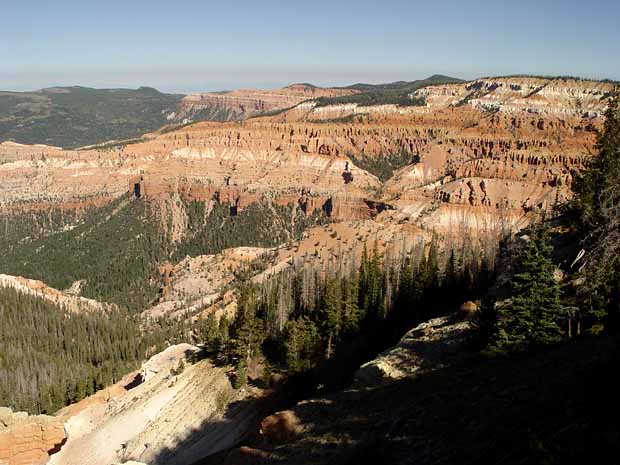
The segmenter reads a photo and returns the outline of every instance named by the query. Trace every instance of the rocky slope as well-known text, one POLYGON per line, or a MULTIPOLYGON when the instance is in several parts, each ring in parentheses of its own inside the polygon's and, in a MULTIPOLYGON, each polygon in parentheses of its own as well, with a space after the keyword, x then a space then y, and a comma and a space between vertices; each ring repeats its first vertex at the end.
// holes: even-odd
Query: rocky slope
POLYGON ((366 366, 383 367, 389 359, 390 374, 381 369, 382 377, 366 377, 365 367, 357 374, 364 377, 365 383, 298 403, 292 408, 267 416, 261 424, 261 436, 239 447, 201 461, 199 465, 296 464, 349 464, 353 463, 428 464, 464 462, 474 464, 499 463, 543 463, 553 450, 565 462, 582 462, 593 456, 604 463, 617 449, 616 434, 603 432, 606 425, 615 425, 616 408, 602 409, 598 395, 611 400, 614 391, 601 390, 601 383, 605 384, 606 372, 618 361, 613 356, 615 344, 609 339, 591 339, 557 349, 515 357, 487 357, 467 351, 464 341, 462 324, 444 320, 432 320, 407 334, 398 345, 366 366), (601 448, 592 451, 593 441, 601 448))
POLYGON ((192 94, 183 98, 178 110, 171 118, 177 121, 184 120, 200 120, 205 119, 226 121, 231 120, 243 119, 260 113, 277 111, 292 107, 304 101, 324 97, 332 97, 353 95, 359 91, 351 89, 320 88, 309 84, 294 84, 283 88, 273 90, 241 89, 225 92, 216 92, 192 94))
POLYGON ((375 386, 392 381, 417 376, 424 372, 441 369, 467 356, 467 349, 466 345, 469 322, 465 320, 460 321, 451 316, 433 319, 419 325, 407 333, 398 344, 373 360, 361 366, 355 375, 355 387, 375 386))
POLYGON ((64 419, 68 439, 60 451, 51 457, 50 465, 106 465, 134 460, 146 463, 187 464, 218 451, 229 448, 241 440, 249 430, 253 429, 261 414, 260 399, 263 395, 262 391, 251 387, 236 391, 232 388, 225 369, 216 367, 206 360, 196 360, 199 348, 186 344, 181 344, 167 349, 144 363, 140 371, 127 376, 118 385, 59 412, 58 416, 64 419))
POLYGON ((48 88, 33 92, 0 92, 0 142, 37 143, 72 148, 93 145, 107 141, 137 138, 167 125, 184 124, 193 121, 225 121, 242 119, 257 114, 291 107, 303 101, 320 97, 348 96, 358 92, 352 89, 325 89, 306 84, 293 84, 282 89, 268 90, 250 89, 188 95, 162 93, 152 88, 142 87, 138 89, 96 89, 77 86, 48 88))
POLYGON ((227 249, 217 254, 186 258, 176 265, 167 264, 161 267, 163 282, 159 303, 143 311, 143 315, 152 318, 166 317, 173 318, 187 316, 193 321, 208 318, 212 313, 218 319, 223 316, 233 319, 237 306, 236 296, 232 289, 241 275, 255 283, 264 283, 277 276, 295 270, 305 269, 309 272, 318 269, 328 272, 344 269, 353 270, 359 265, 364 245, 377 243, 378 250, 387 257, 397 257, 405 250, 410 251, 431 239, 430 234, 407 225, 393 224, 389 218, 385 220, 379 216, 374 220, 337 222, 323 227, 312 228, 305 232, 300 239, 281 246, 271 248, 241 247, 227 249))
POLYGON ((504 78, 483 78, 468 83, 439 86, 430 86, 412 93, 412 97, 423 97, 429 107, 455 106, 466 105, 482 110, 515 113, 525 112, 544 115, 565 115, 587 117, 600 117, 603 105, 613 89, 613 83, 585 81, 569 78, 555 78, 549 79, 541 78, 508 77, 504 78))
POLYGON ((79 293, 79 281, 74 288, 63 292, 48 286, 44 283, 40 281, 19 277, 11 276, 0 274, 0 287, 10 287, 22 293, 27 294, 44 299, 61 307, 73 312, 88 311, 104 311, 108 306, 94 300, 74 295, 75 291, 79 293))
MULTIPOLYGON (((66 150, 40 145, 0 144, 0 215, 6 226, 12 219, 54 208, 75 211, 98 207, 129 192, 135 202, 147 202, 162 211, 162 227, 178 242, 188 229, 188 214, 181 202, 201 201, 210 208, 217 204, 228 206, 231 217, 254 204, 295 206, 300 215, 325 214, 333 224, 307 230, 300 240, 272 248, 237 248, 206 256, 191 257, 161 266, 163 284, 160 302, 144 311, 149 317, 178 316, 189 311, 192 319, 235 314, 236 303, 230 289, 240 273, 258 282, 306 263, 323 271, 354 266, 364 243, 376 241, 385 255, 396 254, 428 241, 435 232, 456 242, 470 236, 475 240, 527 225, 538 213, 569 197, 572 179, 594 153, 595 129, 600 126, 611 84, 586 81, 505 78, 429 87, 415 91, 411 97, 425 100, 425 106, 362 105, 354 104, 321 106, 307 101, 279 114, 239 122, 199 123, 173 130, 154 133, 136 143, 115 143, 82 150, 66 150)), ((197 349, 184 345, 165 352, 117 386, 62 412, 69 441, 50 463, 60 465, 104 464, 134 460, 145 463, 188 463, 235 445, 256 420, 256 410, 247 399, 263 395, 257 390, 233 391, 225 370, 204 360, 187 364, 184 372, 176 374, 180 361, 197 349)), ((462 345, 464 324, 437 320, 416 329, 403 339, 401 346, 365 367, 358 373, 358 383, 376 386, 381 378, 399 377, 397 387, 347 391, 342 396, 307 402, 263 425, 278 437, 279 425, 291 425, 292 437, 303 430, 308 438, 281 449, 276 443, 240 452, 241 460, 279 458, 290 463, 326 463, 332 430, 343 432, 334 443, 349 442, 347 464, 365 450, 366 436, 381 443, 371 427, 376 420, 391 436, 395 430, 410 434, 411 417, 400 413, 395 420, 390 415, 391 393, 412 411, 416 411, 410 375, 424 372, 423 366, 462 362, 454 355, 462 345), (368 401, 365 421, 355 417, 355 406, 368 401), (324 421, 330 415, 337 426, 324 421)), ((294 89, 273 97, 246 96, 235 102, 232 96, 208 96, 204 103, 253 112, 258 107, 295 105, 294 99, 307 100, 306 91, 294 89)), ((419 440, 415 454, 424 464, 424 441, 419 440)), ((19 284, 33 289, 32 283, 9 278, 19 284)), ((450 441, 437 445, 442 455, 450 441)), ((441 386, 451 396, 449 382, 441 386)))

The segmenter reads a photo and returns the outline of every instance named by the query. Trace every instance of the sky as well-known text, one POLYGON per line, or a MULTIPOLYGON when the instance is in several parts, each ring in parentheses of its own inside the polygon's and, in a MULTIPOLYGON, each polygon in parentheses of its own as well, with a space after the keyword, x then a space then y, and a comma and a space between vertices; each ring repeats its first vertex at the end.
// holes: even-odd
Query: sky
POLYGON ((246 0, 147 0, 0 0, 0 90, 33 90, 56 85, 80 85, 104 88, 150 86, 169 92, 190 92, 252 87, 274 88, 294 82, 309 82, 319 85, 344 85, 360 82, 373 83, 420 79, 436 73, 468 79, 484 76, 516 74, 569 75, 620 80, 620 0, 534 0, 488 1, 426 0, 308 0, 302 1, 246 0))

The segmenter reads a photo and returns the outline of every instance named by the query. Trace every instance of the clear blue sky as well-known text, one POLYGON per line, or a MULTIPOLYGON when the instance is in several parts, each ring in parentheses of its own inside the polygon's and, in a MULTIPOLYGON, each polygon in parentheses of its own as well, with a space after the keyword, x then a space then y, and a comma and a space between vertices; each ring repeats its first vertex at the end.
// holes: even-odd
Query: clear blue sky
POLYGON ((89 85, 99 87, 151 85, 167 91, 215 90, 243 86, 275 86, 297 81, 307 81, 322 85, 417 79, 437 72, 464 78, 517 73, 578 75, 590 77, 620 79, 620 0, 539 0, 483 1, 429 0, 422 2, 411 0, 306 0, 302 2, 271 0, 253 1, 167 0, 8 0, 2 4, 0 28, 0 88, 20 90, 55 85, 89 85))

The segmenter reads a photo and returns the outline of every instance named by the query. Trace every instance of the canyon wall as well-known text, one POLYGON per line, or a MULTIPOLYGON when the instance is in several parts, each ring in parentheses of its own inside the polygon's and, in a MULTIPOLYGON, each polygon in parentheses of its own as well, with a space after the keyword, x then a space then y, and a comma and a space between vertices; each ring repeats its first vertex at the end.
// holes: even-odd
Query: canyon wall
POLYGON ((183 98, 178 112, 171 117, 176 120, 192 120, 202 113, 207 113, 224 120, 233 120, 242 119, 265 112, 271 112, 292 107, 304 101, 324 97, 335 97, 356 94, 356 90, 317 87, 309 84, 294 84, 283 88, 271 90, 241 89, 225 92, 215 92, 191 94, 183 98))
MULTIPOLYGON (((322 211, 336 223, 311 229, 299 241, 271 249, 238 248, 210 256, 192 257, 161 268, 166 277, 160 302, 144 312, 150 317, 175 316, 190 309, 196 319, 214 311, 219 315, 233 315, 236 303, 228 288, 236 273, 268 254, 270 258, 265 268, 250 278, 256 282, 303 263, 317 264, 324 273, 337 267, 354 267, 364 244, 376 241, 386 256, 411 249, 437 232, 446 239, 475 238, 521 228, 571 195, 571 183, 596 152, 596 129, 601 127, 611 84, 590 81, 502 78, 423 88, 411 96, 425 99, 425 106, 400 107, 393 105, 361 106, 356 104, 323 106, 307 101, 306 88, 271 97, 246 95, 233 102, 234 93, 210 95, 203 100, 208 107, 219 104, 249 113, 301 104, 278 114, 239 122, 201 123, 153 135, 134 143, 116 143, 84 150, 67 150, 38 145, 0 143, 0 218, 56 207, 75 210, 102 205, 122 194, 164 208, 178 200, 216 202, 230 206, 231 216, 257 202, 269 205, 294 205, 304 214, 322 211), (406 160, 380 179, 381 171, 396 156, 406 160)), ((180 361, 191 359, 197 348, 177 345, 145 365, 135 386, 126 382, 82 405, 60 413, 64 425, 55 421, 0 412, 0 465, 44 464, 48 454, 57 449, 68 433, 68 441, 50 463, 61 465, 105 464, 133 459, 150 464, 162 457, 170 463, 187 463, 233 445, 244 432, 223 417, 229 402, 261 393, 232 391, 226 371, 202 359, 179 372, 180 361), (198 428, 204 433, 185 443, 198 428)), ((53 299, 75 299, 20 278, 2 278, 53 299)), ((244 426, 254 422, 256 412, 240 408, 227 412, 244 426)), ((188 102, 199 112, 202 99, 188 102)))
POLYGON ((589 81, 553 80, 526 78, 502 78, 423 88, 413 94, 426 100, 426 107, 336 105, 321 107, 310 101, 277 115, 233 123, 200 123, 151 137, 138 143, 110 145, 104 148, 71 151, 42 146, 26 146, 9 143, 0 144, 0 175, 5 181, 0 187, 0 212, 56 205, 78 205, 82 202, 106 201, 128 191, 138 197, 161 199, 174 193, 190 200, 216 200, 240 210, 257 201, 297 205, 309 214, 322 208, 336 220, 376 218, 383 210, 392 210, 390 218, 447 233, 463 229, 474 233, 504 227, 518 228, 528 223, 534 215, 569 197, 571 182, 595 151, 595 129, 601 126, 607 96, 614 90, 612 84, 589 81), (368 162, 403 153, 410 157, 408 165, 396 170, 385 183, 377 178, 368 162))

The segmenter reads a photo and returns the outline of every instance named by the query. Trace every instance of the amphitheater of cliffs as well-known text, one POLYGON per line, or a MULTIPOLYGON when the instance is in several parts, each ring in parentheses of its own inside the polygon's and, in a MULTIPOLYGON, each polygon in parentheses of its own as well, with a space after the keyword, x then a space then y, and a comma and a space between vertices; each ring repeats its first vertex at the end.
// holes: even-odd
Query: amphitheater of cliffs
MULTIPOLYGON (((235 273, 254 259, 269 256, 268 267, 252 279, 260 280, 298 262, 320 262, 324 268, 343 265, 339 254, 359 255, 364 240, 378 239, 382 248, 395 251, 436 233, 451 237, 480 236, 523 227, 539 213, 568 198, 573 179, 595 152, 596 129, 600 128, 612 84, 590 81, 515 77, 481 79, 465 83, 425 87, 411 96, 425 99, 425 106, 362 106, 355 104, 321 106, 309 99, 334 95, 296 86, 268 97, 234 93, 201 95, 187 98, 194 111, 211 99, 235 114, 293 107, 280 113, 227 123, 201 122, 174 130, 148 134, 138 142, 106 144, 83 150, 66 150, 40 145, 0 144, 0 218, 55 206, 72 211, 102 205, 128 192, 136 199, 152 202, 172 215, 174 235, 183 235, 183 216, 174 211, 176 198, 226 203, 234 215, 255 202, 296 205, 306 214, 322 209, 334 223, 308 231, 294 246, 269 249, 243 247, 211 256, 192 257, 163 267, 166 282, 160 303, 144 313, 159 316, 187 310, 234 314, 235 302, 229 288, 235 273), (386 180, 372 174, 367 162, 402 153, 409 161, 386 180)), ((237 409, 237 419, 222 421, 222 404, 263 394, 259 392, 234 393, 224 370, 202 360, 176 375, 175 368, 196 349, 191 346, 175 346, 144 365, 143 371, 59 413, 58 417, 27 417, 0 409, 0 465, 43 465, 52 453, 51 464, 106 464, 134 460, 150 464, 162 458, 171 463, 190 463, 204 456, 233 446, 256 419, 252 410, 237 409), (183 443, 203 422, 214 422, 206 436, 183 443), (172 454, 169 448, 180 443, 188 445, 172 454), (136 434, 125 435, 128 423, 136 434)), ((96 303, 67 296, 33 281, 4 276, 0 281, 80 308, 96 307, 96 303)))
POLYGON ((415 93, 426 98, 426 106, 399 107, 392 105, 363 107, 354 104, 319 107, 310 101, 275 116, 256 118, 236 123, 198 123, 172 132, 151 134, 140 143, 118 144, 85 150, 70 151, 42 146, 24 146, 6 142, 0 145, 0 172, 6 181, 0 187, 1 211, 40 208, 51 203, 74 207, 93 202, 102 203, 131 189, 153 199, 175 192, 194 198, 213 199, 242 207, 265 198, 284 204, 297 203, 310 210, 327 207, 337 220, 383 217, 445 232, 461 228, 473 231, 496 229, 499 221, 514 226, 525 224, 533 210, 544 209, 568 196, 572 178, 593 153, 595 137, 612 85, 598 82, 520 78, 503 78, 424 88, 415 93), (352 159, 371 158, 403 152, 411 155, 411 163, 398 171, 385 183, 355 164, 352 159))

